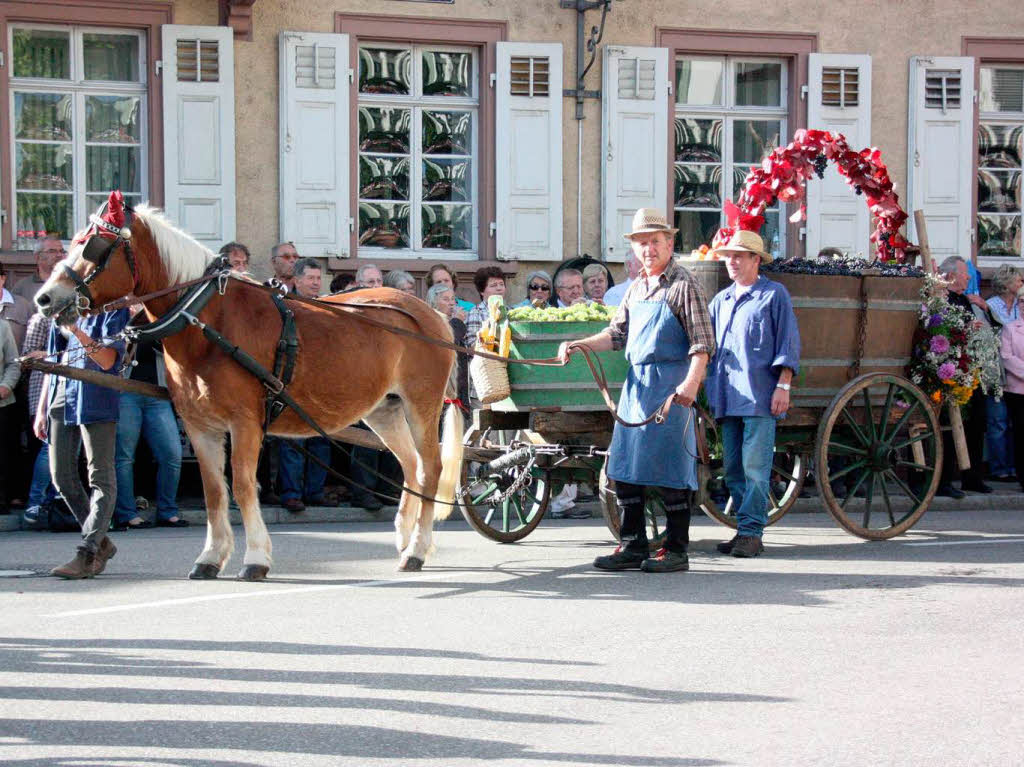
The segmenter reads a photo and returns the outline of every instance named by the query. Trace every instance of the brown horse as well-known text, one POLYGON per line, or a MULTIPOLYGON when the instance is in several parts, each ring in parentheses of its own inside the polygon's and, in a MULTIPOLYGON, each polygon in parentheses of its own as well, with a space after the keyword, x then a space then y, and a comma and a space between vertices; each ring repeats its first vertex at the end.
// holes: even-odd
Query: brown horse
MULTIPOLYGON (((403 470, 406 486, 425 498, 402 491, 395 522, 401 570, 419 570, 430 550, 436 498, 440 502, 436 517, 448 517, 461 462, 462 418, 458 407, 448 407, 441 446, 436 437, 455 352, 385 330, 329 309, 288 301, 295 316, 299 347, 293 380, 286 391, 329 434, 362 419, 396 456, 403 470)), ((224 475, 226 434, 231 436, 232 489, 242 515, 246 536, 246 552, 240 579, 263 580, 272 564, 271 541, 260 512, 255 477, 265 411, 266 387, 202 335, 200 328, 191 325, 163 341, 169 388, 173 402, 184 423, 200 465, 208 518, 206 543, 191 572, 190 578, 215 578, 233 553, 234 541, 228 515, 228 492, 224 475)), ((130 294, 141 296, 202 276, 215 257, 211 252, 168 221, 158 210, 144 205, 135 209, 125 228, 96 221, 76 236, 69 254, 38 293, 36 301, 44 315, 56 317, 59 323, 73 322, 81 311, 100 311, 104 304, 130 294)), ((231 278, 197 316, 271 371, 282 326, 280 315, 267 291, 251 280, 231 278)), ((368 307, 359 310, 395 326, 451 342, 449 323, 422 301, 397 290, 382 287, 329 298, 325 301, 353 307, 368 303, 395 307, 397 311, 368 307)), ((272 423, 269 433, 286 438, 315 437, 315 432, 289 408, 272 423)), ((154 322, 173 307, 178 293, 145 301, 147 318, 154 322)))

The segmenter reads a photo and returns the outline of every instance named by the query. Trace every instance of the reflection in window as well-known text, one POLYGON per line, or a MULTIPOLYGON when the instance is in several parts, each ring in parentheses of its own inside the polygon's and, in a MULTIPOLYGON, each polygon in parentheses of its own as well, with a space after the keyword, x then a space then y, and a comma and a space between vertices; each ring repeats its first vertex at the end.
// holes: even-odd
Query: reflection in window
POLYGON ((68 240, 79 223, 114 189, 121 189, 130 205, 148 197, 144 135, 146 131, 145 41, 143 35, 130 30, 115 32, 73 27, 47 30, 14 23, 10 86, 13 110, 12 151, 14 162, 14 238, 16 249, 31 249, 33 239, 46 232, 68 240), (49 81, 60 80, 58 91, 49 81))
POLYGON ((1024 70, 981 67, 982 95, 978 134, 976 192, 976 206, 978 257, 1020 260, 1022 254, 1021 245, 1022 179, 1024 175, 1024 112, 1013 117, 1012 110, 1021 110, 1021 101, 1013 95, 1024 87, 1024 80, 1018 77, 1024 70))
POLYGON ((477 114, 475 69, 476 53, 470 50, 441 50, 416 46, 399 50, 376 47, 360 48, 359 153, 359 243, 362 249, 472 251, 475 246, 477 222, 475 180, 476 124, 477 114))
MULTIPOLYGON (((786 87, 787 65, 782 61, 756 62, 723 56, 694 58, 682 57, 676 60, 676 89, 673 196, 676 226, 679 230, 675 245, 676 251, 685 253, 711 241, 718 228, 724 224, 721 211, 724 200, 737 200, 750 167, 757 164, 778 145, 787 130, 786 87)), ((784 208, 777 203, 765 212, 766 221, 760 233, 768 249, 778 256, 785 251, 784 208)))

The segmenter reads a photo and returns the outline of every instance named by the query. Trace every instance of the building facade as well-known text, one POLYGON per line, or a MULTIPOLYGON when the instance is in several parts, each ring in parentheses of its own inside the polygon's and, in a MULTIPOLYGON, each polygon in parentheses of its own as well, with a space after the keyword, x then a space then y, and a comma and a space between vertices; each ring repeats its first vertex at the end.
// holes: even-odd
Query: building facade
MULTIPOLYGON (((841 131, 855 147, 879 146, 907 210, 924 209, 933 253, 972 256, 982 268, 1021 262, 1021 187, 1024 122, 1024 4, 1003 0, 982 4, 945 1, 781 3, 619 0, 581 12, 574 1, 546 0, 335 0, 180 0, 173 2, 6 0, 0 6, 0 195, 2 260, 16 270, 31 270, 30 243, 42 230, 68 239, 112 188, 121 188, 130 201, 150 200, 213 250, 233 239, 250 245, 255 273, 267 274, 270 246, 286 239, 336 273, 370 263, 422 275, 427 265, 447 261, 465 277, 482 264, 499 264, 522 294, 525 273, 583 253, 614 263, 624 258, 623 232, 639 206, 666 208, 679 227, 678 252, 709 242, 750 166, 803 126, 841 131)), ((762 234, 777 255, 812 255, 826 245, 868 254, 869 212, 831 168, 823 181, 809 184, 807 220, 793 223, 785 204, 770 211, 762 234)))

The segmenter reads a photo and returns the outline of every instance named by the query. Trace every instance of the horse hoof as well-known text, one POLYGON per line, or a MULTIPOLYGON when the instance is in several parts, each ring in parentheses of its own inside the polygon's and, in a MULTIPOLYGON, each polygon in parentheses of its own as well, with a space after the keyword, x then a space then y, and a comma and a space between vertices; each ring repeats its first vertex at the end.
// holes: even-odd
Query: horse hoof
POLYGON ((190 572, 188 578, 194 580, 205 580, 216 579, 221 569, 216 565, 204 563, 196 563, 190 572))
POLYGON ((398 569, 401 571, 410 572, 421 571, 424 564, 424 560, 418 557, 410 556, 403 559, 400 564, 398 569))
POLYGON ((237 576, 238 580, 251 581, 261 581, 265 580, 269 572, 269 567, 262 565, 249 564, 244 566, 237 576))

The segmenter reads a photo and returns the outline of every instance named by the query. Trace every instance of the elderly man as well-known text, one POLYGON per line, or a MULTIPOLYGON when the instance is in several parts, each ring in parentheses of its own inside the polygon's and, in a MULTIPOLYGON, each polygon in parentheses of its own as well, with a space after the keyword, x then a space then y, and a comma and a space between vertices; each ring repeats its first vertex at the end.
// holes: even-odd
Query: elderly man
POLYGON ((555 285, 558 307, 567 307, 579 303, 587 301, 584 291, 583 273, 576 269, 566 268, 559 272, 555 280, 555 285))
POLYGON ((383 286, 383 275, 380 269, 376 265, 370 264, 362 265, 357 271, 355 280, 357 287, 364 288, 377 288, 383 286))
POLYGON ((650 573, 688 570, 689 526, 693 491, 697 488, 695 419, 692 409, 715 343, 706 297, 700 284, 688 270, 672 260, 672 244, 676 229, 670 227, 662 211, 641 207, 634 216, 631 232, 626 236, 643 267, 606 330, 580 341, 563 343, 559 355, 565 360, 582 344, 598 352, 624 348, 630 367, 620 397, 618 412, 625 421, 640 422, 672 400, 673 405, 664 421, 633 427, 615 424, 606 473, 616 482, 617 505, 621 517, 620 546, 613 554, 596 557, 594 567, 606 570, 640 569, 650 573), (663 499, 667 517, 664 547, 652 556, 648 551, 644 494, 648 489, 657 489, 663 499))
MULTIPOLYGON (((986 419, 985 396, 976 389, 963 410, 966 414, 964 421, 965 432, 971 468, 961 473, 961 489, 957 489, 951 484, 956 467, 955 453, 951 431, 944 432, 944 454, 948 460, 944 460, 940 482, 935 495, 960 499, 964 496, 964 490, 987 494, 993 491, 983 480, 983 468, 986 419)), ((966 261, 958 256, 949 256, 939 266, 937 271, 946 278, 948 285, 947 299, 950 305, 963 309, 971 319, 976 318, 972 308, 980 299, 975 295, 965 295, 971 278, 966 261)))
POLYGON ((293 277, 294 293, 306 298, 317 298, 320 294, 322 283, 322 266, 315 258, 301 258, 295 262, 293 269, 293 277))
MULTIPOLYGON (((324 437, 313 437, 299 440, 280 439, 280 466, 281 500, 283 508, 292 513, 301 513, 307 505, 316 506, 328 505, 324 495, 324 488, 326 477, 326 467, 330 465, 331 455, 330 443, 324 437), (301 451, 299 445, 307 452, 301 451)), ((320 263, 312 258, 301 258, 295 262, 293 272, 294 293, 304 298, 317 298, 320 294, 322 269, 320 263)))
POLYGON ((300 255, 292 242, 284 242, 276 245, 271 249, 271 265, 274 271, 273 279, 287 287, 289 291, 293 290, 294 284, 294 266, 300 255))
POLYGON ((583 278, 585 295, 589 300, 599 303, 604 303, 604 297, 608 288, 608 271, 602 264, 592 263, 585 267, 582 274, 583 278))
POLYGON ((639 273, 641 266, 639 261, 635 254, 631 250, 626 253, 625 267, 626 266, 627 279, 622 282, 618 283, 607 290, 603 298, 604 303, 609 306, 618 306, 621 302, 626 292, 639 273))
POLYGON ((767 522, 770 477, 773 463, 776 419, 785 415, 790 405, 791 380, 798 369, 800 347, 798 327, 789 294, 782 285, 759 275, 760 264, 772 261, 759 235, 749 231, 738 231, 717 252, 725 261, 732 284, 714 297, 709 308, 714 325, 717 351, 712 360, 705 389, 715 418, 721 425, 726 483, 737 512, 738 532, 730 541, 717 544, 718 551, 738 557, 755 557, 763 552, 762 533, 767 522))
POLYGON ((19 280, 12 289, 13 293, 25 299, 31 303, 38 291, 51 274, 54 267, 66 254, 62 241, 55 237, 45 237, 36 241, 35 248, 36 272, 19 280))
POLYGON ((248 271, 250 262, 250 252, 247 246, 239 242, 229 242, 222 246, 218 254, 226 257, 228 262, 229 267, 232 271, 243 273, 248 271))

